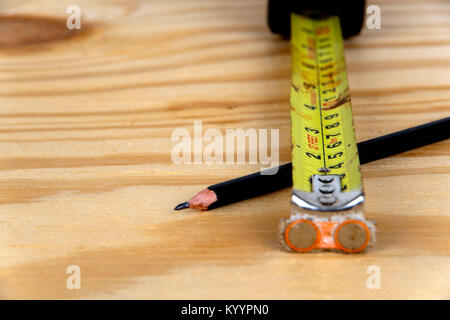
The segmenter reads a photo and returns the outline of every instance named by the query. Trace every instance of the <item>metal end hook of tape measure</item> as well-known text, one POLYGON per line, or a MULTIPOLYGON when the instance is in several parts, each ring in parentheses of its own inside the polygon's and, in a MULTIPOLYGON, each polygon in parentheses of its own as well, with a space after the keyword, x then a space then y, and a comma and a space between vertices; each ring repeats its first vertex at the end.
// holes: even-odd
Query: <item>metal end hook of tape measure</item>
POLYGON ((291 202, 301 208, 316 211, 324 211, 329 212, 346 210, 356 206, 364 202, 364 197, 363 192, 359 190, 343 192, 341 190, 341 181, 339 175, 313 175, 312 180, 312 185, 313 191, 309 192, 293 189, 291 202))

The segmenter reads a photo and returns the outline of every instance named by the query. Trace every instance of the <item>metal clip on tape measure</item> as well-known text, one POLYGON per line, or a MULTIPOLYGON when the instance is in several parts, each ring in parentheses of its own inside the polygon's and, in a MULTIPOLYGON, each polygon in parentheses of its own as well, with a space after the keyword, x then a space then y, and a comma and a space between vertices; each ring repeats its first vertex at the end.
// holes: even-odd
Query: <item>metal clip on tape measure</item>
POLYGON ((315 7, 309 3, 295 2, 296 7, 289 2, 269 1, 269 23, 272 31, 291 37, 292 54, 291 119, 292 154, 293 172, 292 210, 290 219, 280 221, 280 234, 283 245, 290 251, 305 252, 320 250, 335 250, 348 253, 356 253, 362 251, 375 242, 375 224, 364 218, 363 211, 364 197, 352 113, 343 48, 342 28, 346 37, 359 33, 364 15, 364 1, 346 1, 344 7, 335 5, 342 2, 319 1, 320 7, 314 2, 315 7), (286 21, 289 22, 291 32, 286 31, 286 21), (282 19, 287 14, 290 20, 282 19))

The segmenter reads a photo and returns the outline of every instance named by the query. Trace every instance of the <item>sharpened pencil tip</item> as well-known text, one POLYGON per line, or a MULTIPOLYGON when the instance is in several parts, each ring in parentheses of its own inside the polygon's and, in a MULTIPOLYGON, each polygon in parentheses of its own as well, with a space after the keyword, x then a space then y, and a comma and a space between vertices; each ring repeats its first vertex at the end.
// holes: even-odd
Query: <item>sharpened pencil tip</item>
POLYGON ((173 209, 176 210, 181 210, 186 208, 190 208, 188 207, 190 206, 188 202, 184 202, 179 204, 173 209))

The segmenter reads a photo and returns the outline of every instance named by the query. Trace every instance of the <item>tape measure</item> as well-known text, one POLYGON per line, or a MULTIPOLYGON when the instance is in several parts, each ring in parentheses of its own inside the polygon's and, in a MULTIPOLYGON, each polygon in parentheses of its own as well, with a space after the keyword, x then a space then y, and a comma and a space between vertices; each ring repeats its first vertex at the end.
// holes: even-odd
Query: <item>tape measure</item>
POLYGON ((291 124, 293 176, 292 211, 290 219, 283 221, 280 226, 282 242, 291 251, 307 252, 320 249, 338 250, 353 253, 362 251, 375 242, 375 228, 374 223, 365 219, 362 210, 364 198, 351 105, 343 47, 343 40, 338 16, 326 16, 318 14, 304 15, 291 13, 292 78, 291 95, 291 124))

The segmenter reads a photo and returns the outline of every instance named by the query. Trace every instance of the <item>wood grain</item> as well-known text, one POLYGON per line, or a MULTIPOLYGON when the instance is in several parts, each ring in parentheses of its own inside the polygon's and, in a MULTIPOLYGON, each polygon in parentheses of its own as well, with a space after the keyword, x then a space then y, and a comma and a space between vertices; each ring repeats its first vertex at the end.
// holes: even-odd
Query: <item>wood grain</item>
MULTIPOLYGON (((205 128, 276 128, 280 130, 280 161, 290 161, 289 84, 290 67, 289 44, 268 31, 265 20, 265 1, 247 0, 144 1, 132 0, 96 1, 78 0, 83 13, 82 30, 75 36, 61 36, 61 30, 46 31, 42 39, 3 42, 0 48, 0 298, 245 298, 298 299, 321 298, 437 298, 450 299, 450 140, 365 165, 362 169, 367 197, 366 215, 378 222, 379 244, 367 254, 351 255, 328 253, 301 255, 283 252, 276 237, 278 220, 289 215, 289 189, 206 213, 187 211, 176 213, 171 208, 207 185, 257 170, 255 165, 174 165, 171 161, 171 133, 176 127, 192 130, 193 120, 202 120, 205 128), (66 267, 79 264, 82 274, 82 290, 66 290, 66 267), (381 290, 370 290, 366 287, 367 267, 374 264, 381 268, 381 290)), ((362 35, 346 41, 346 53, 356 130, 360 141, 450 115, 450 4, 446 1, 371 1, 382 9, 382 30, 363 30, 362 35)), ((33 26, 34 19, 57 19, 64 28, 67 7, 73 1, 7 0, 0 3, 0 39, 11 39, 12 22, 19 16, 33 26)), ((43 30, 61 27, 53 25, 44 24, 43 30)))

